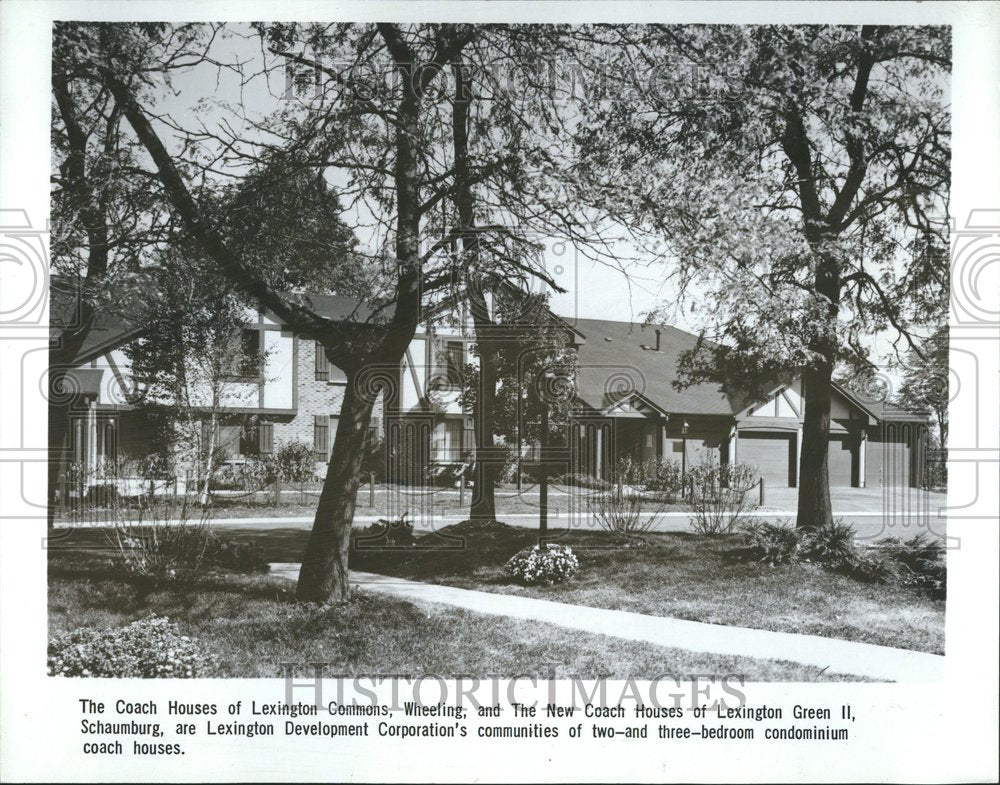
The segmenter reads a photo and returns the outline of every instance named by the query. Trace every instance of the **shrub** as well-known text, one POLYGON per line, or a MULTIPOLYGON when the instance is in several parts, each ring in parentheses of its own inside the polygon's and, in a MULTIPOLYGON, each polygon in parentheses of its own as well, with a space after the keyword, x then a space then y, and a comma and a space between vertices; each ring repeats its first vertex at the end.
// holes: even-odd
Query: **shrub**
POLYGON ((683 492, 684 479, 680 462, 676 460, 659 458, 653 458, 648 461, 644 471, 645 477, 645 487, 651 491, 662 493, 671 501, 683 492))
POLYGON ((238 573, 251 574, 268 572, 269 566, 263 546, 255 543, 247 543, 221 538, 214 534, 210 534, 204 554, 203 561, 205 565, 238 573))
POLYGON ((176 624, 167 618, 152 616, 121 627, 104 630, 80 628, 52 637, 48 646, 48 671, 50 675, 70 677, 81 676, 123 678, 133 677, 191 678, 205 675, 211 668, 211 661, 202 653, 197 640, 180 634, 176 624))
POLYGON ((565 485, 598 490, 608 490, 611 486, 610 482, 594 476, 576 472, 571 472, 565 474, 558 478, 558 481, 565 485))
POLYGON ((264 488, 274 482, 276 473, 273 459, 269 456, 249 457, 238 463, 228 463, 223 465, 213 473, 210 483, 210 490, 242 491, 251 494, 264 488))
POLYGON ((752 490, 756 480, 756 471, 753 467, 742 464, 722 466, 710 456, 702 463, 692 467, 689 474, 692 484, 692 491, 690 503, 693 514, 690 525, 696 533, 706 535, 717 535, 730 533, 748 522, 747 512, 754 507, 752 490))
POLYGON ((856 535, 854 528, 840 519, 818 527, 810 527, 802 529, 801 546, 801 557, 807 560, 817 562, 835 568, 851 568, 857 563, 860 554, 855 541, 856 535))
POLYGON ((550 585, 566 581, 577 572, 579 565, 577 558, 568 545, 548 544, 544 546, 536 545, 519 551, 504 565, 504 574, 526 585, 550 585))
POLYGON ((941 541, 927 537, 922 531, 905 542, 895 537, 884 538, 878 541, 875 547, 899 565, 897 579, 901 584, 928 590, 936 594, 944 594, 946 582, 946 567, 944 559, 944 547, 941 541))
POLYGON ((744 540, 752 557, 761 562, 767 563, 772 566, 789 563, 797 559, 803 534, 798 530, 784 522, 773 524, 765 521, 744 526, 744 540))
POLYGON ((408 513, 404 513, 400 518, 394 520, 380 519, 376 522, 358 530, 352 531, 356 543, 356 547, 365 548, 383 545, 398 546, 411 546, 415 541, 412 522, 408 520, 408 513))
POLYGON ((302 442, 290 442, 279 447, 272 457, 275 472, 282 481, 302 485, 316 481, 316 459, 312 446, 302 442))
POLYGON ((113 507, 114 526, 107 536, 113 547, 118 551, 127 572, 159 581, 186 582, 194 579, 204 566, 209 548, 210 525, 210 511, 195 505, 186 495, 179 498, 165 497, 160 499, 144 495, 133 498, 118 497, 113 507), (197 510, 197 517, 190 517, 197 510))
POLYGON ((902 565, 891 554, 875 545, 860 552, 857 559, 850 567, 849 572, 851 576, 859 580, 871 582, 888 584, 899 583, 902 576, 902 565))
POLYGON ((628 540, 637 537, 652 528, 659 518, 661 510, 654 500, 644 499, 641 492, 627 486, 619 486, 597 492, 588 500, 588 504, 598 523, 605 530, 612 534, 615 538, 628 540), (644 503, 648 512, 643 512, 644 503))
POLYGON ((452 488, 455 487, 460 479, 466 476, 468 468, 467 464, 461 463, 444 463, 430 466, 426 468, 427 476, 426 474, 428 484, 434 487, 452 488))

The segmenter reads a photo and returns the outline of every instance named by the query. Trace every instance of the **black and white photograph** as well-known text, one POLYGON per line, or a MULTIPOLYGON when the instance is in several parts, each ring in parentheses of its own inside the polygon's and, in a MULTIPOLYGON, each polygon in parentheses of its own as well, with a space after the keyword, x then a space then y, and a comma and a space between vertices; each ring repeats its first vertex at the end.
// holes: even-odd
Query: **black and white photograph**
POLYGON ((558 660, 560 672, 614 677, 737 671, 759 680, 918 679, 934 672, 945 649, 945 530, 928 516, 946 488, 949 121, 949 30, 940 27, 377 24, 65 24, 53 28, 50 486, 53 539, 49 563, 52 676, 280 676, 283 661, 327 659, 340 670, 509 671, 558 660), (426 625, 411 621, 427 601, 435 604, 426 625))
MULTIPOLYGON (((691 15, 695 2, 575 14, 565 3, 521 15, 522 4, 451 4, 372 7, 359 14, 249 7, 238 21, 192 13, 95 3, 35 26, 49 37, 35 67, 49 70, 30 123, 47 141, 46 215, 4 201, 5 282, 31 292, 4 304, 5 321, 38 324, 30 353, 4 358, 4 377, 40 402, 17 420, 3 496, 18 496, 34 526, 30 557, 43 586, 29 601, 43 638, 22 659, 65 715, 65 745, 93 765, 171 760, 170 778, 195 776, 192 754, 237 756, 254 744, 317 734, 312 745, 379 743, 377 758, 422 742, 446 758, 467 735, 504 756, 549 737, 633 759, 619 769, 537 768, 540 780, 677 778, 642 767, 638 743, 665 755, 693 733, 712 758, 753 739, 753 755, 842 756, 884 708, 838 697, 838 689, 942 694, 957 674, 997 681, 959 665, 983 611, 996 631, 996 553, 978 574, 961 564, 996 541, 995 374, 995 333, 1000 203, 955 207, 956 103, 969 99, 968 56, 947 16, 855 13, 807 23, 774 11, 736 21, 691 15), (494 686, 485 700, 462 692, 462 679, 494 686), (549 695, 522 703, 518 679, 549 695), (270 684, 267 702, 239 685, 270 684), (417 698, 395 697, 404 682, 417 698)), ((505 768, 473 773, 453 767, 389 774, 374 761, 326 774, 337 779, 506 779, 505 768)), ((235 780, 287 779, 293 772, 220 761, 206 776, 235 780)), ((889 758, 868 771, 885 782, 919 764, 889 758)), ((863 770, 801 768, 797 776, 857 779, 863 770)), ((975 779, 995 763, 996 741, 978 764, 950 767, 975 779)), ((998 5, 984 2, 976 12, 996 24, 998 5)), ((6 565, 4 594, 20 591, 6 565)))

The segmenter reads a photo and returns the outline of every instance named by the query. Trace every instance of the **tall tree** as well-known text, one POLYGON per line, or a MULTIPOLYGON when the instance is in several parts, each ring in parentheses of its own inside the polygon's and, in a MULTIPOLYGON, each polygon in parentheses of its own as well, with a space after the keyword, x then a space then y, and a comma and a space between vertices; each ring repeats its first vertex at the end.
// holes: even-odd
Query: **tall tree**
MULTIPOLYGON (((302 335, 316 339, 349 378, 334 447, 300 574, 298 597, 311 601, 347 597, 349 536, 369 420, 377 396, 391 387, 429 295, 450 288, 456 279, 455 263, 446 251, 462 230, 429 219, 452 192, 455 174, 453 165, 436 157, 440 146, 440 113, 451 96, 431 90, 439 75, 474 37, 475 29, 462 25, 421 25, 405 27, 384 25, 259 26, 264 41, 277 54, 316 73, 320 94, 283 112, 266 126, 279 143, 223 137, 230 132, 188 134, 180 154, 168 149, 157 126, 163 124, 139 103, 141 94, 148 93, 149 75, 131 79, 129 70, 120 67, 120 53, 137 49, 126 42, 133 31, 99 27, 103 52, 93 69, 121 106, 123 114, 155 164, 173 210, 202 249, 236 285, 302 335), (368 220, 368 233, 392 249, 371 259, 383 272, 378 286, 368 288, 368 314, 334 322, 311 310, 307 297, 287 295, 262 273, 255 259, 221 231, 200 207, 184 175, 187 147, 217 143, 220 160, 254 164, 264 157, 323 172, 333 170, 347 173, 345 209, 360 215, 359 225, 368 220), (358 66, 372 77, 357 77, 358 66)), ((485 167, 471 176, 479 182, 496 167, 485 167)))
POLYGON ((907 352, 902 362, 903 378, 895 400, 898 405, 909 410, 930 412, 934 418, 937 429, 935 440, 942 451, 947 446, 948 428, 949 381, 949 328, 945 325, 938 328, 920 344, 920 353, 913 350, 907 352))
POLYGON ((183 242, 164 252, 165 259, 151 278, 142 312, 143 336, 123 347, 135 386, 131 402, 151 412, 164 411, 171 426, 161 447, 172 464, 185 467, 187 492, 196 491, 203 506, 208 503, 212 481, 226 456, 226 446, 219 441, 224 412, 232 407, 246 406, 257 397, 257 380, 265 368, 265 357, 261 347, 244 345, 242 331, 252 310, 224 278, 220 278, 192 244, 183 242))
POLYGON ((950 48, 948 29, 904 27, 719 27, 633 28, 592 32, 629 65, 605 100, 594 102, 579 132, 606 209, 624 222, 654 231, 667 242, 679 291, 696 307, 708 337, 683 363, 687 381, 710 379, 757 394, 768 379, 802 373, 805 401, 797 518, 800 527, 831 521, 828 463, 832 373, 838 362, 870 365, 874 336, 894 331, 897 344, 914 348, 922 327, 935 319, 947 295, 946 205, 949 176, 949 136, 946 98, 950 48))
POLYGON ((89 35, 68 23, 58 23, 54 26, 51 79, 53 104, 52 135, 53 162, 51 212, 50 279, 53 307, 53 327, 49 361, 49 406, 48 517, 52 524, 59 476, 66 466, 72 386, 66 379, 97 322, 107 316, 119 317, 134 312, 134 303, 121 295, 129 287, 141 286, 148 257, 173 231, 167 214, 163 211, 154 182, 137 165, 137 147, 122 131, 122 112, 107 89, 87 77, 86 69, 80 69, 81 51, 88 47, 89 35))

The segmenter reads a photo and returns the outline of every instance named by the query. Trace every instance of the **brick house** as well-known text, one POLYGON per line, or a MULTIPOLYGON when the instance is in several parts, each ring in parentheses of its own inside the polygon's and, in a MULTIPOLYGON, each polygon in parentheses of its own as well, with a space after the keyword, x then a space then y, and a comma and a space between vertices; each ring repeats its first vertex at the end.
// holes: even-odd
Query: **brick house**
MULTIPOLYGON (((689 467, 711 453, 720 461, 753 464, 769 485, 796 486, 803 413, 801 380, 783 380, 761 401, 732 400, 712 383, 675 390, 678 355, 695 344, 696 336, 676 328, 581 318, 566 326, 567 345, 578 353, 577 395, 568 432, 550 434, 554 474, 575 473, 609 478, 617 460, 626 455, 642 462, 654 457, 676 459, 689 467)), ((219 429, 219 443, 231 461, 273 452, 282 445, 297 441, 313 446, 318 474, 325 473, 347 380, 342 370, 330 364, 314 342, 297 336, 265 312, 248 312, 241 343, 249 350, 265 350, 266 360, 257 378, 241 380, 232 393, 219 429)), ((469 461, 473 446, 472 419, 459 405, 459 372, 471 360, 472 328, 463 312, 440 312, 418 329, 399 368, 387 374, 397 385, 375 405, 371 434, 384 444, 386 479, 403 484, 422 484, 434 468, 469 461)), ((151 407, 130 404, 132 384, 122 345, 142 334, 141 325, 107 315, 92 328, 71 372, 72 400, 70 437, 61 454, 93 470, 114 454, 140 455, 151 450, 151 407)), ((866 398, 839 385, 834 390, 829 460, 831 485, 859 487, 882 485, 919 486, 923 480, 929 418, 866 398)), ((358 318, 359 306, 345 297, 312 296, 313 309, 332 319, 358 318)), ((68 309, 53 294, 52 321, 56 326, 68 309)))

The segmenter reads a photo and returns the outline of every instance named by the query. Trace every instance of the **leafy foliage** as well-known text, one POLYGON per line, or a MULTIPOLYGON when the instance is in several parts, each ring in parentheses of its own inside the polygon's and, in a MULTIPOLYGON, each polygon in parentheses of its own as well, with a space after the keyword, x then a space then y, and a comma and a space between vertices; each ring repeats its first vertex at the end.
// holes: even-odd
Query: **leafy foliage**
MULTIPOLYGON (((547 296, 513 294, 501 291, 496 294, 494 319, 502 339, 497 361, 498 383, 495 408, 495 434, 502 437, 508 444, 530 444, 539 440, 543 409, 547 409, 549 418, 549 440, 558 439, 568 426, 570 410, 574 399, 576 371, 576 353, 567 347, 566 326, 552 319, 548 312, 547 296)), ((479 381, 479 366, 469 365, 465 370, 460 401, 465 411, 475 411, 479 381)))
POLYGON ((312 445, 298 440, 281 445, 273 455, 274 470, 281 479, 286 482, 303 485, 312 482, 316 479, 315 462, 315 456, 312 445))
POLYGON ((801 544, 801 532, 786 523, 771 523, 767 521, 763 521, 744 525, 743 534, 744 539, 753 558, 772 566, 789 563, 795 560, 801 544))
POLYGON ((800 530, 800 557, 806 560, 815 561, 835 567, 849 567, 857 561, 858 549, 855 540, 856 534, 852 526, 839 519, 816 527, 805 527, 800 530))
POLYGON ((194 678, 209 675, 213 664, 202 652, 197 640, 180 634, 177 625, 165 617, 152 616, 121 627, 105 630, 82 628, 51 637, 48 647, 48 670, 50 676, 125 678, 194 678))
POLYGON ((679 496, 684 488, 684 478, 680 461, 656 457, 650 459, 644 467, 644 477, 645 487, 649 490, 665 494, 671 500, 679 496))
POLYGON ((352 530, 352 547, 359 549, 377 548, 381 545, 398 546, 409 546, 414 544, 415 540, 412 521, 408 520, 408 513, 405 513, 397 519, 381 519, 358 530, 352 530))
POLYGON ((750 557, 773 566, 798 562, 811 562, 848 575, 862 581, 905 586, 923 590, 936 597, 943 597, 946 591, 946 570, 942 543, 921 533, 905 541, 894 537, 884 538, 871 545, 865 546, 858 542, 854 528, 838 519, 831 524, 818 527, 793 528, 786 522, 772 523, 764 521, 743 526, 742 535, 750 557))

